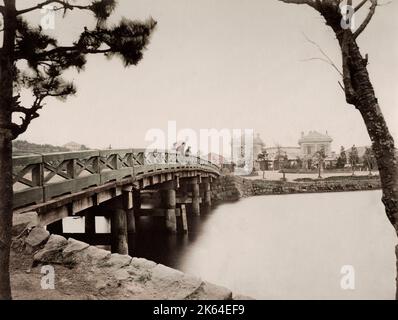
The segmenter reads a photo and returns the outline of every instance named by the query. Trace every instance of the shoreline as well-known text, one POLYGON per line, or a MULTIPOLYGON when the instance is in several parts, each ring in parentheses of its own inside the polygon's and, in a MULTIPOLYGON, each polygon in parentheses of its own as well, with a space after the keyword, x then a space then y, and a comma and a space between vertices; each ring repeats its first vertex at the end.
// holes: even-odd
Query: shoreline
POLYGON ((371 190, 381 190, 381 184, 378 176, 366 176, 344 177, 340 179, 335 177, 332 179, 323 179, 307 181, 286 181, 254 179, 247 179, 243 177, 228 175, 223 175, 215 183, 212 190, 212 198, 214 202, 225 201, 236 201, 240 199, 254 196, 269 195, 302 194, 307 194, 337 192, 370 191, 371 190))

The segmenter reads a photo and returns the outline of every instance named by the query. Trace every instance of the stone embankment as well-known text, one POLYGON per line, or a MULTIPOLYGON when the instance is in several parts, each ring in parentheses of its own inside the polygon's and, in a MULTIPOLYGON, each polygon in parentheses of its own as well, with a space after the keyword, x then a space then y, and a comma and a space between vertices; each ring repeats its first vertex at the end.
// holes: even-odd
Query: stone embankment
POLYGON ((255 180, 247 179, 237 176, 227 175, 219 177, 212 187, 212 198, 216 201, 236 201, 243 197, 247 197, 259 195, 291 194, 294 193, 310 193, 335 192, 369 190, 380 189, 380 181, 378 176, 362 176, 352 177, 348 176, 340 177, 334 177, 323 179, 300 179, 299 181, 289 182, 285 181, 263 180, 259 179, 255 180))
POLYGON ((203 300, 213 299, 218 300, 246 299, 245 297, 233 294, 229 289, 206 282, 201 279, 146 259, 111 253, 105 250, 71 238, 67 239, 58 235, 50 235, 45 228, 32 226, 32 222, 17 224, 15 231, 23 225, 28 226, 13 241, 11 258, 14 298, 18 299, 163 299, 180 300, 184 299, 203 300), (50 266, 54 269, 55 277, 54 290, 45 290, 41 289, 42 266, 50 266))

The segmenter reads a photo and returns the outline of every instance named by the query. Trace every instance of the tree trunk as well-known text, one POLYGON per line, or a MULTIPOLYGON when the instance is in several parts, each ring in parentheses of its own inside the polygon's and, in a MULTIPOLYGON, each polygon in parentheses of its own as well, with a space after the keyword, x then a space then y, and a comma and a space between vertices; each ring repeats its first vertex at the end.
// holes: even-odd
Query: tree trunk
MULTIPOLYGON (((368 133, 372 142, 372 147, 377 163, 380 175, 382 190, 382 201, 385 207, 387 216, 398 235, 398 177, 397 154, 395 149, 393 137, 390 133, 374 92, 367 69, 367 59, 363 58, 355 39, 348 33, 348 40, 342 36, 338 38, 342 48, 344 75, 348 74, 349 79, 355 96, 346 99, 359 110, 365 123, 368 133)), ((398 282, 396 296, 398 299, 398 282)))
POLYGON ((343 54, 347 54, 349 63, 352 84, 356 94, 356 99, 355 106, 360 112, 362 116, 372 143, 372 147, 377 163, 380 175, 383 193, 382 200, 385 206, 387 215, 398 234, 398 170, 396 154, 393 138, 390 133, 379 105, 367 71, 367 60, 362 58, 361 54, 355 40, 349 42, 348 50, 343 50, 343 54))
POLYGON ((4 18, 3 45, 0 52, 0 300, 11 299, 11 295, 9 266, 13 205, 12 156, 12 141, 13 137, 11 129, 11 120, 13 99, 14 61, 15 33, 16 31, 16 19, 15 0, 4 0, 5 7, 4 18))
POLYGON ((11 238, 12 216, 12 201, 13 197, 12 180, 12 149, 10 137, 7 137, 7 134, 1 133, 0 138, 0 300, 7 299, 11 299, 10 279, 9 270, 9 261, 11 238))
MULTIPOLYGON (((343 80, 346 99, 347 103, 354 105, 359 111, 365 123, 370 138, 372 143, 372 149, 376 159, 380 175, 382 190, 382 201, 385 207, 386 214, 398 235, 398 172, 397 157, 393 138, 389 131, 386 122, 379 105, 367 70, 368 58, 363 58, 354 35, 349 28, 345 30, 341 28, 341 15, 338 8, 331 4, 326 4, 319 9, 327 24, 332 28, 335 33, 341 49, 342 54, 343 80)), ((398 299, 398 284, 397 282, 396 294, 398 299)))
MULTIPOLYGON (((300 0, 280 0, 287 3, 302 4, 309 5, 319 12, 326 19, 326 24, 332 28, 338 40, 342 54, 343 76, 344 89, 347 103, 354 105, 360 112, 365 123, 369 135, 372 142, 372 149, 375 155, 380 175, 382 190, 382 201, 384 205, 387 216, 398 235, 398 174, 397 155, 394 145, 394 141, 389 131, 383 115, 379 106, 367 69, 368 58, 363 58, 357 45, 356 38, 363 32, 367 25, 371 20, 377 6, 377 1, 373 1, 367 16, 358 29, 353 34, 350 28, 343 28, 341 23, 343 18, 339 5, 341 1, 334 0, 324 1, 300 0)), ((347 1, 348 5, 352 6, 352 1, 347 1)), ((396 297, 398 298, 398 279, 396 297)))

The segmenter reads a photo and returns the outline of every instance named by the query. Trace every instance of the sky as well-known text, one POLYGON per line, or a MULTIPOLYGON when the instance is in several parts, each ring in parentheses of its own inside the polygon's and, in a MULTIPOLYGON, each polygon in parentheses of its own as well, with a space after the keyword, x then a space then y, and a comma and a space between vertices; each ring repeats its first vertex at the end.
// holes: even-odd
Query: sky
MULTIPOLYGON (((331 148, 338 150, 340 146, 365 145, 370 143, 362 118, 354 107, 346 104, 342 90, 338 87, 339 75, 329 64, 311 58, 321 57, 319 50, 306 40, 306 36, 316 42, 339 67, 341 60, 335 36, 316 11, 306 6, 288 5, 275 0, 119 0, 119 6, 109 23, 117 22, 121 17, 141 20, 152 16, 158 23, 142 61, 135 67, 126 69, 118 58, 108 60, 101 56, 91 56, 83 73, 67 72, 66 78, 74 81, 78 90, 77 95, 63 102, 52 99, 48 101, 40 116, 20 138, 33 142, 60 145, 73 141, 95 148, 107 148, 110 144, 114 148, 146 147, 149 142, 145 140, 146 133, 154 127, 166 131, 169 121, 176 121, 178 129, 253 129, 260 134, 267 146, 296 146, 302 132, 313 130, 329 134, 334 140, 331 148)), ((383 112, 394 137, 398 141, 398 81, 398 41, 396 35, 398 27, 398 0, 379 7, 372 22, 358 40, 362 53, 369 53, 369 71, 383 112)), ((48 32, 58 37, 63 44, 69 44, 87 26, 93 25, 93 21, 86 13, 74 12, 64 19, 60 16, 56 17, 54 30, 48 32)), ((38 1, 19 0, 18 9, 38 1)), ((41 19, 41 15, 30 15, 29 19, 35 24, 41 19)))

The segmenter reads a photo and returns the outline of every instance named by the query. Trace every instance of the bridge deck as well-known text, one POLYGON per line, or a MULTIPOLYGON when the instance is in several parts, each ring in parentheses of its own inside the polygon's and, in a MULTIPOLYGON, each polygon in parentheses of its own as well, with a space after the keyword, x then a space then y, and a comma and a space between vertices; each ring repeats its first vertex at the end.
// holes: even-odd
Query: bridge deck
POLYGON ((218 176, 219 168, 214 164, 202 158, 193 156, 185 157, 179 155, 175 152, 140 149, 123 149, 121 150, 102 150, 58 153, 22 156, 13 157, 14 209, 18 212, 58 205, 62 202, 91 193, 95 194, 101 191, 135 183, 142 189, 147 185, 160 183, 170 180, 176 175, 183 177, 199 174, 218 176))

